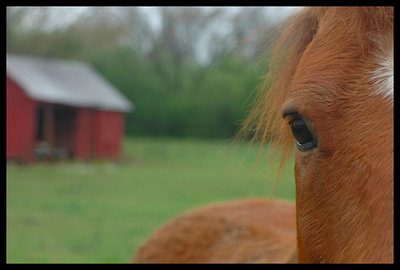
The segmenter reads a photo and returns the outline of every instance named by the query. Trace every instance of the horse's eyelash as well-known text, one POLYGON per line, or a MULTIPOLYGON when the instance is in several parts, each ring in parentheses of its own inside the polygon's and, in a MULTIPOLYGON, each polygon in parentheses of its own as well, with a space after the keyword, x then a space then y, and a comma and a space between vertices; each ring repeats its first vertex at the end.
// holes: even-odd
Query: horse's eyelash
POLYGON ((286 107, 282 110, 282 117, 285 118, 289 116, 293 117, 294 118, 301 118, 301 114, 298 111, 297 107, 294 105, 290 105, 286 107))

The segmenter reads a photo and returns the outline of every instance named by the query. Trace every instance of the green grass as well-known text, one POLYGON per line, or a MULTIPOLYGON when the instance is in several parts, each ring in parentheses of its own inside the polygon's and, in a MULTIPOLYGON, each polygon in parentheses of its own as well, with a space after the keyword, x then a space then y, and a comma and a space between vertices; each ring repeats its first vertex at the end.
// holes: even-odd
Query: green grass
MULTIPOLYGON (((220 140, 160 139, 134 138, 125 140, 123 158, 118 162, 95 161, 86 163, 70 162, 39 164, 24 166, 7 164, 7 262, 111 262, 120 263, 129 262, 137 248, 150 236, 152 232, 169 219, 186 210, 211 202, 260 196, 269 197, 276 171, 276 163, 270 168, 262 163, 255 168, 258 151, 256 146, 249 147, 245 144, 233 144, 229 141, 220 140)), ((291 160, 283 172, 274 196, 294 200, 293 160, 291 160)))

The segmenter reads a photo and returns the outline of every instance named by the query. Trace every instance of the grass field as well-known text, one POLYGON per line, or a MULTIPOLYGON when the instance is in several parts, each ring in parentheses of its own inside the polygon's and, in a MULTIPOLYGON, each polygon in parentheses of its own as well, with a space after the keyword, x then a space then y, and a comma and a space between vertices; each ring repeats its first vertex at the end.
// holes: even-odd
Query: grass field
MULTIPOLYGON (((249 147, 245 144, 234 144, 226 140, 154 139, 134 138, 124 140, 123 157, 119 162, 94 161, 85 163, 73 162, 39 164, 24 166, 7 164, 7 262, 98 262, 121 263, 129 262, 138 246, 157 228, 173 216, 206 203, 258 196, 269 197, 277 167, 274 163, 270 169, 262 162, 255 168, 258 151, 256 146, 249 147)), ((294 200, 293 160, 291 161, 283 172, 274 196, 294 200)))

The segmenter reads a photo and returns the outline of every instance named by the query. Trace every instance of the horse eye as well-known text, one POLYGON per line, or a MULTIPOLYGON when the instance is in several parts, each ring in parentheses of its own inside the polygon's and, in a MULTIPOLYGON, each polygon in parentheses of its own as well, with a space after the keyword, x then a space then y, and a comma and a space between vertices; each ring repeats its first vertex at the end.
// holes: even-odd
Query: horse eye
POLYGON ((304 151, 312 149, 316 147, 316 144, 312 133, 303 119, 295 119, 291 121, 290 120, 289 124, 291 127, 292 133, 295 139, 296 145, 299 150, 304 151))

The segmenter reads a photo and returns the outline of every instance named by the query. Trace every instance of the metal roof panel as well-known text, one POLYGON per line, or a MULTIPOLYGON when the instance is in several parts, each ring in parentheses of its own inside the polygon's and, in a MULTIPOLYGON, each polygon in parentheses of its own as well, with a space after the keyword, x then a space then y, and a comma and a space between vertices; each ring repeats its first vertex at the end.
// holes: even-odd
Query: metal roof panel
POLYGON ((41 101, 58 103, 75 106, 84 107, 92 107, 104 110, 111 110, 127 112, 132 110, 134 105, 113 86, 93 69, 89 64, 82 62, 66 60, 51 59, 33 56, 24 56, 12 54, 7 54, 7 74, 13 78, 26 92, 31 98, 41 101))

